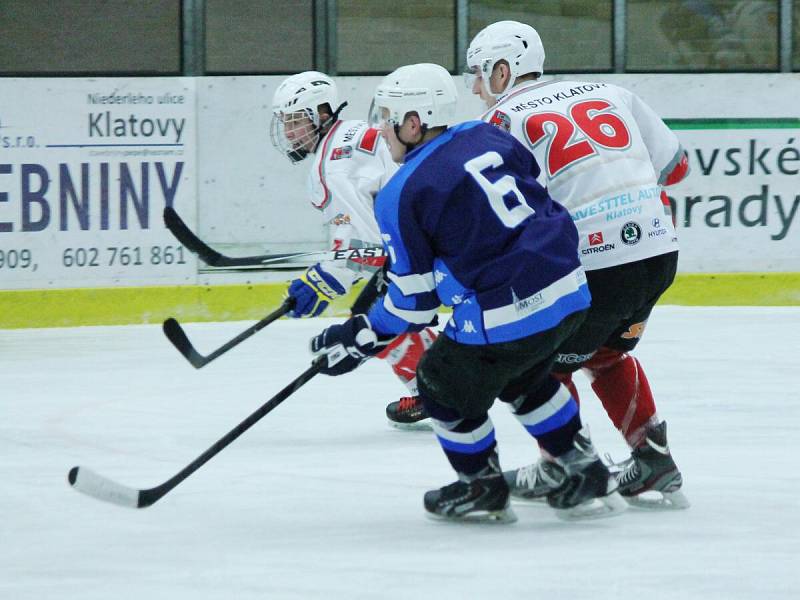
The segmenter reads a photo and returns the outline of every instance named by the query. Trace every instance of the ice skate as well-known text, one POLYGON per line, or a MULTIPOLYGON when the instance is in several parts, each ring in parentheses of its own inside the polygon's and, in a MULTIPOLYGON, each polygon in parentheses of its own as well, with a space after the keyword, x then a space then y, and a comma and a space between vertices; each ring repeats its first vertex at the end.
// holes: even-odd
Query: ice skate
POLYGON ((626 509, 627 504, 618 491, 618 482, 598 456, 588 436, 588 432, 585 428, 576 434, 573 443, 574 448, 557 459, 567 475, 561 486, 547 495, 547 502, 555 510, 558 517, 565 520, 573 520, 601 518, 618 515, 626 509))
POLYGON ((513 523, 517 518, 510 506, 508 487, 494 455, 490 460, 490 464, 476 475, 470 476, 459 474, 459 480, 440 489, 427 492, 424 497, 424 506, 430 518, 465 522, 513 523))
POLYGON ((620 493, 631 505, 643 508, 660 510, 683 509, 690 507, 690 503, 681 490, 682 476, 669 451, 666 434, 666 422, 662 422, 646 431, 645 445, 634 449, 630 458, 618 465, 619 470, 616 474, 620 493))
POLYGON ((417 396, 403 397, 398 401, 392 402, 386 406, 386 412, 390 425, 399 429, 412 430, 431 430, 430 419, 421 399, 418 395, 417 396))
POLYGON ((509 487, 512 499, 528 502, 545 502, 547 494, 558 488, 564 481, 566 477, 564 470, 555 462, 541 459, 535 463, 513 470, 505 471, 503 475, 509 487))

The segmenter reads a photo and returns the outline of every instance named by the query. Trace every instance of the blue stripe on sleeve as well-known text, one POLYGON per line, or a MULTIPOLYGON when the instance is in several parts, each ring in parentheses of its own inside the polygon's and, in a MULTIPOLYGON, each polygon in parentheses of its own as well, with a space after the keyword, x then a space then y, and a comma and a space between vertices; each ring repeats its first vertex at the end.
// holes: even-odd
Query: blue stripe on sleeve
MULTIPOLYGON (((488 329, 486 335, 490 343, 496 343, 515 340, 530 335, 555 327, 567 316, 573 313, 584 309, 589 306, 588 286, 584 283, 578 290, 562 297, 551 306, 516 322, 488 329)), ((458 339, 464 343, 470 343, 470 341, 458 339)))

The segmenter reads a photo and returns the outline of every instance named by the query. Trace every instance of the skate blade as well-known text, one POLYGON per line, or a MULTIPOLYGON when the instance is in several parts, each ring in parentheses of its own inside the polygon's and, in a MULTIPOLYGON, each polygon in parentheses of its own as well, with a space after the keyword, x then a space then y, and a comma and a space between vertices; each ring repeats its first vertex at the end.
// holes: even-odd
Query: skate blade
POLYGON ((567 521, 598 519, 616 516, 622 513, 626 510, 628 505, 624 498, 616 491, 604 497, 599 497, 573 507, 566 509, 554 509, 558 518, 567 521))
POLYGON ((547 505, 546 501, 547 499, 546 495, 540 496, 528 496, 517 494, 511 490, 510 497, 513 502, 525 505, 534 505, 545 506, 547 505))
POLYGON ((517 517, 512 508, 508 507, 497 511, 474 511, 462 516, 454 516, 442 515, 426 511, 426 515, 430 520, 464 523, 506 524, 517 522, 517 517))
POLYGON ((395 429, 406 431, 432 431, 433 429, 430 423, 430 419, 426 417, 426 419, 412 423, 399 423, 387 419, 388 424, 395 429))
POLYGON ((683 510, 692 506, 682 491, 678 490, 673 492, 648 492, 635 496, 626 497, 627 502, 632 506, 637 508, 649 510, 683 510), (647 494, 657 494, 657 496, 653 495, 644 495, 647 494))

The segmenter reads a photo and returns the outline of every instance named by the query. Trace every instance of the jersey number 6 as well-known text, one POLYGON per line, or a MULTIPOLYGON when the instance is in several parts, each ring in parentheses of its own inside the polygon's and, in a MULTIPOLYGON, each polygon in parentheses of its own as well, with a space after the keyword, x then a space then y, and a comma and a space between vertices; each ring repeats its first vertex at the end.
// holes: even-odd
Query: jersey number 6
POLYGON ((514 228, 527 218, 534 213, 534 209, 528 205, 518 188, 516 182, 512 176, 506 175, 493 182, 484 176, 482 171, 491 168, 496 168, 503 164, 503 160, 499 153, 493 151, 489 151, 472 159, 465 163, 464 168, 475 180, 487 196, 490 206, 504 225, 509 228, 514 228), (513 194, 519 204, 509 210, 503 197, 509 193, 513 194))
POLYGON ((527 137, 533 148, 547 138, 546 163, 548 179, 553 178, 579 161, 597 154, 597 146, 614 150, 626 149, 630 143, 630 133, 623 120, 611 111, 614 107, 606 100, 586 100, 572 105, 569 109, 569 115, 553 112, 533 114, 526 119, 524 126, 527 137), (582 132, 586 138, 575 142, 576 131, 582 132))

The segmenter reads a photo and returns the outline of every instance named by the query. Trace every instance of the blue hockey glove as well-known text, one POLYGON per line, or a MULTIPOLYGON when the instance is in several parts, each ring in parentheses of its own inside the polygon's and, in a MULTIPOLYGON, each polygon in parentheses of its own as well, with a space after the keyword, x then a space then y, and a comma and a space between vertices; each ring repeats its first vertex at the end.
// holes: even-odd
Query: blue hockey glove
POLYGON ((366 315, 356 315, 341 324, 330 326, 311 340, 311 350, 314 356, 326 356, 326 366, 321 369, 322 373, 333 376, 345 374, 353 370, 366 360, 383 350, 391 341, 393 337, 383 340, 371 329, 371 325, 366 315))
POLYGON ((321 314, 333 299, 348 292, 352 278, 349 270, 333 267, 324 267, 319 263, 309 268, 300 278, 291 281, 288 290, 288 296, 295 299, 295 308, 287 315, 294 318, 309 317, 315 317, 321 314))

